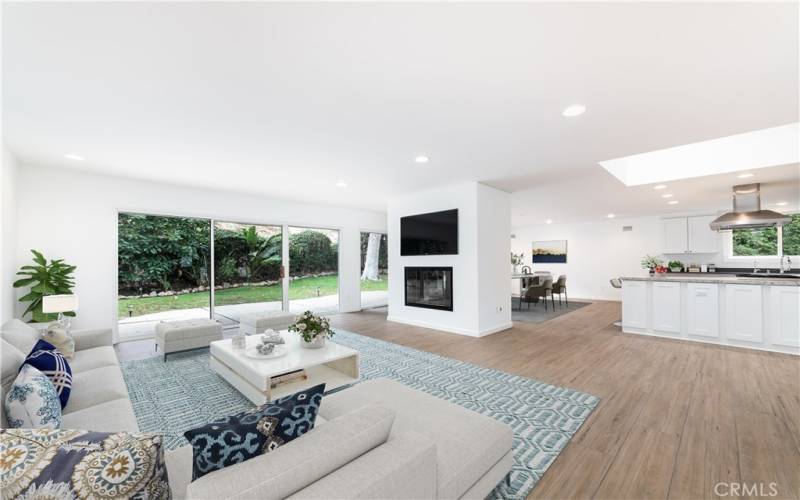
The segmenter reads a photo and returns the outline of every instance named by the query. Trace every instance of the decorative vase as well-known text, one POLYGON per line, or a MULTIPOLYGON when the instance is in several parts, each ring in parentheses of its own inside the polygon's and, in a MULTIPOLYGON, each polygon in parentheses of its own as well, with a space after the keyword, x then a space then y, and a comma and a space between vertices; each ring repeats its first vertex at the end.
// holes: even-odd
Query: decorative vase
POLYGON ((319 335, 312 340, 313 341, 308 342, 304 340, 301 342, 302 347, 309 349, 316 349, 321 348, 325 346, 326 339, 326 335, 319 335))
POLYGON ((655 274, 655 269, 656 268, 652 267, 650 268, 649 269, 649 273, 651 276, 655 274))
POLYGON ((518 270, 519 266, 515 264, 514 266, 513 264, 513 274, 516 275, 518 274, 518 270))

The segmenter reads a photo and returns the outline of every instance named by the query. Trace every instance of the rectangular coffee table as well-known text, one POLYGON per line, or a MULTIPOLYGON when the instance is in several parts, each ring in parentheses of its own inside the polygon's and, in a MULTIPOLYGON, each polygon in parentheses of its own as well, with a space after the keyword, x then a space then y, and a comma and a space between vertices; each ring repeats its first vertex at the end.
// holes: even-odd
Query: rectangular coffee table
MULTIPOLYGON (((258 405, 272 400, 326 382, 326 392, 356 382, 359 377, 359 353, 352 349, 332 342, 328 339, 324 348, 314 349, 302 348, 299 334, 284 331, 280 332, 286 342, 287 355, 272 359, 254 359, 245 355, 245 350, 237 350, 233 348, 231 339, 210 342, 210 366, 217 373, 249 399, 258 405), (294 381, 271 388, 271 378, 304 368, 308 378, 294 381)), ((260 335, 253 335, 246 338, 248 348, 256 345, 260 340, 260 335)))

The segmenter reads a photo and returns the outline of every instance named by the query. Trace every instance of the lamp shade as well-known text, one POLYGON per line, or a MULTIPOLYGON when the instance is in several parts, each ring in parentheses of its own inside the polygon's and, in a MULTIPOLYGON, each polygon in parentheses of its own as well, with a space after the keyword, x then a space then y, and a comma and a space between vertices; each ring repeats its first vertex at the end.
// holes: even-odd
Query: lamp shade
POLYGON ((69 294, 71 295, 48 295, 43 297, 42 308, 43 313, 57 313, 74 311, 78 311, 78 296, 69 294))

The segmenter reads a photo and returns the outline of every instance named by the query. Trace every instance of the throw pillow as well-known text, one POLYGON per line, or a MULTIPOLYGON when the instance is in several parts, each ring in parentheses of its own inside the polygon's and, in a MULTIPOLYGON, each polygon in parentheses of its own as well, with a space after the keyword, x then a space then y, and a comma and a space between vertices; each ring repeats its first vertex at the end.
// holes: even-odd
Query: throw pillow
POLYGON ((82 498, 127 499, 131 498, 168 499, 170 494, 162 444, 162 436, 153 434, 93 432, 84 430, 6 429, 0 432, 0 461, 1 467, 0 482, 4 498, 82 498))
POLYGON ((4 406, 9 427, 15 428, 60 428, 62 420, 60 401, 57 393, 50 379, 34 367, 30 365, 23 365, 5 397, 4 406))
POLYGON ((61 408, 63 409, 66 405, 70 394, 72 382, 72 374, 71 369, 64 356, 58 351, 56 347, 46 341, 40 339, 36 344, 23 362, 23 366, 30 365, 36 368, 49 378, 59 396, 61 408))
POLYGON ((192 480, 224 467, 240 463, 270 451, 300 436, 313 428, 324 391, 325 383, 308 389, 267 403, 253 410, 223 418, 184 433, 185 437, 193 447, 193 469, 192 480))
POLYGON ((62 327, 56 323, 52 323, 42 334, 42 338, 55 347, 63 354, 66 359, 71 359, 74 357, 75 347, 75 342, 71 335, 62 327))

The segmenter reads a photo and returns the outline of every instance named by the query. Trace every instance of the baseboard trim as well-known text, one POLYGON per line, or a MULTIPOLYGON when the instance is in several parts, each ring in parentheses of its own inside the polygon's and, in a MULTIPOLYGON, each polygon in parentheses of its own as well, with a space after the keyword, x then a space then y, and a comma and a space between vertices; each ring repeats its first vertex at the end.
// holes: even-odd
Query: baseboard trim
POLYGON ((414 320, 409 320, 395 316, 387 315, 387 321, 425 328, 450 333, 473 337, 481 337, 490 335, 513 327, 513 321, 503 325, 482 331, 454 328, 443 325, 414 320))

